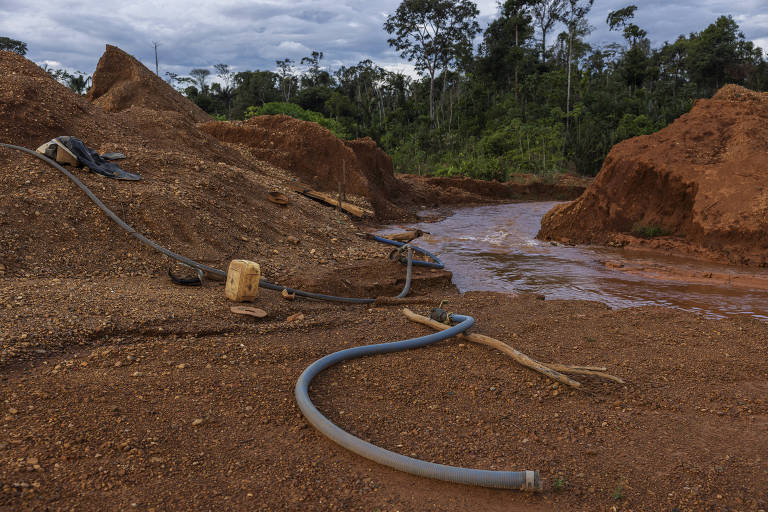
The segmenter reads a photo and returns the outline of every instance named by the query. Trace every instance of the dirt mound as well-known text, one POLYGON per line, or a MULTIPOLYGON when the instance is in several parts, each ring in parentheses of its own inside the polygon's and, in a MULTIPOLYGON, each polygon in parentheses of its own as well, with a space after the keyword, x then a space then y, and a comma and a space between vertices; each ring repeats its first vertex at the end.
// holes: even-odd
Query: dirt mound
POLYGON ((390 201, 399 194, 401 186, 393 175, 391 159, 370 138, 351 141, 344 141, 333 135, 330 131, 316 123, 299 120, 285 115, 268 115, 254 117, 244 122, 209 122, 201 125, 200 129, 222 142, 247 145, 253 156, 291 172, 303 182, 319 190, 338 194, 340 186, 348 193, 368 197, 380 219, 395 218, 403 212, 390 201))
POLYGON ((284 115, 255 116, 244 122, 209 122, 201 126, 201 130, 210 134, 220 141, 229 143, 244 144, 256 150, 254 154, 266 161, 295 173, 300 180, 323 191, 337 192, 340 183, 346 182, 346 192, 354 194, 369 195, 369 184, 360 167, 354 152, 328 130, 315 123, 303 121, 284 115))
MULTIPOLYGON (((120 151, 129 157, 119 163, 127 171, 142 174, 143 181, 129 183, 106 179, 81 169, 72 171, 114 211, 142 233, 177 252, 223 269, 232 257, 247 257, 260 262, 267 277, 277 280, 290 273, 304 273, 313 268, 377 256, 356 250, 380 248, 355 236, 356 229, 344 215, 293 193, 286 187, 287 174, 263 162, 245 159, 240 153, 198 130, 192 118, 183 113, 133 106, 121 112, 109 113, 59 84, 35 64, 13 53, 1 52, 0 71, 5 78, 0 93, 0 135, 1 141, 33 148, 58 135, 74 135, 99 151, 120 151), (278 190, 290 194, 292 204, 284 208, 267 201, 267 191, 278 190), (288 245, 287 236, 294 236, 300 243, 288 245), (331 232, 321 226, 335 226, 331 232), (277 246, 281 257, 273 256, 277 246)), ((4 148, 0 155, 0 276, 82 276, 113 272, 130 275, 164 274, 169 261, 144 247, 117 227, 66 178, 36 159, 4 148)))
POLYGON ((743 264, 768 266, 768 168, 766 164, 766 141, 768 137, 768 93, 757 93, 738 86, 728 85, 711 98, 697 101, 692 110, 659 132, 627 140, 615 146, 606 158, 601 171, 583 196, 571 203, 554 208, 543 220, 539 238, 577 242, 618 243, 692 252, 704 257, 743 264), (652 232, 671 235, 648 242, 629 236, 630 232, 652 232))
POLYGON ((0 138, 2 142, 34 147, 56 136, 76 133, 81 130, 87 130, 94 127, 100 119, 100 112, 82 97, 75 94, 66 87, 53 80, 50 75, 34 63, 15 53, 0 51, 0 72, 4 84, 0 88, 0 138))
POLYGON ((149 70, 135 58, 115 46, 107 45, 106 50, 99 61, 92 78, 92 86, 86 97, 107 111, 118 112, 137 106, 157 111, 170 111, 183 113, 195 122, 205 122, 211 120, 210 116, 149 70))

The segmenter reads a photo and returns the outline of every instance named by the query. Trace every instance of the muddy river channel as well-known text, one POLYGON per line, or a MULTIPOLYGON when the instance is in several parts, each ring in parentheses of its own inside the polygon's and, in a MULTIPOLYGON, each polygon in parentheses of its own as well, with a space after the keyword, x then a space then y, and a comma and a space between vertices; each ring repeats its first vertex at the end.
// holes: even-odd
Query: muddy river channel
MULTIPOLYGON (((699 313, 712 318, 720 318, 733 315, 749 315, 768 321, 768 290, 732 283, 752 279, 768 283, 768 272, 757 269, 712 264, 690 259, 593 246, 565 246, 535 239, 543 216, 557 202, 529 202, 457 209, 444 220, 395 226, 384 229, 382 233, 418 228, 431 233, 418 240, 417 244, 439 255, 453 275, 454 283, 461 292, 476 291, 524 292, 542 294, 549 299, 577 299, 599 301, 613 308, 622 308, 645 305, 666 306, 699 313), (690 277, 712 275, 726 276, 725 280, 709 283, 690 277)), ((424 211, 425 216, 435 212, 424 211)))

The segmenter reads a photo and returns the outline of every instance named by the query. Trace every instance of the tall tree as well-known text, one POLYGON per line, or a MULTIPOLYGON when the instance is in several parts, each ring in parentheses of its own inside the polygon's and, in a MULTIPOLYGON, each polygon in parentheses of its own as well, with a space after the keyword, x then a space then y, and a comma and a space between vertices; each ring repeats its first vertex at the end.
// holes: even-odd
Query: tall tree
POLYGON ((484 33, 479 59, 482 72, 492 77, 497 86, 508 88, 512 80, 516 100, 519 93, 519 78, 521 63, 526 57, 526 50, 523 46, 533 35, 531 8, 535 0, 506 0, 501 6, 500 14, 498 18, 489 24, 484 33))
POLYGON ((479 14, 476 4, 469 0, 403 0, 395 13, 387 17, 383 28, 392 36, 387 42, 410 62, 415 62, 416 71, 427 74, 429 78, 429 110, 430 120, 434 123, 435 118, 434 97, 434 89, 435 77, 439 69, 446 69, 453 63, 472 53, 473 39, 480 29, 476 19, 479 14))
POLYGON ((9 51, 18 54, 22 56, 26 55, 27 51, 27 44, 24 42, 6 37, 0 37, 0 51, 9 51))
POLYGON ((321 67, 320 63, 324 56, 323 52, 319 51, 313 51, 310 56, 302 58, 300 62, 303 66, 307 66, 306 72, 302 77, 302 87, 330 87, 333 81, 331 75, 321 67))
POLYGON ((278 67, 278 71, 280 86, 283 96, 285 102, 289 102, 297 81, 295 74, 295 70, 292 59, 286 58, 286 59, 275 61, 278 67))
POLYGON ((206 91, 207 87, 207 79, 211 73, 208 69, 204 68, 195 68, 190 71, 190 75, 194 80, 198 86, 200 94, 202 94, 206 91))
POLYGON ((567 87, 566 114, 570 113, 571 99, 572 67, 572 63, 574 40, 577 35, 586 35, 589 30, 589 26, 586 20, 586 16, 593 6, 594 0, 568 0, 562 12, 560 18, 567 27, 568 40, 567 57, 567 87))
POLYGON ((235 74, 231 69, 229 65, 222 63, 213 65, 218 77, 221 81, 220 93, 221 99, 225 102, 227 109, 227 116, 231 118, 231 112, 233 93, 233 85, 235 74))
POLYGON ((275 73, 271 71, 260 71, 250 71, 240 72, 235 75, 234 86, 233 115, 238 118, 242 118, 246 110, 250 106, 259 107, 265 103, 279 101, 281 97, 281 93, 279 89, 279 76, 275 73))
POLYGON ((79 95, 83 95, 87 91, 88 85, 91 81, 91 76, 85 74, 77 70, 77 74, 67 74, 65 83, 68 87, 79 95))
POLYGON ((565 0, 537 0, 534 4, 532 10, 534 18, 538 27, 541 32, 542 41, 541 48, 542 62, 546 62, 546 54, 547 50, 546 41, 546 35, 554 26, 556 22, 560 19, 561 14, 565 6, 565 0))
POLYGON ((758 65, 763 54, 759 48, 755 48, 753 43, 745 39, 737 24, 731 16, 720 16, 716 21, 698 34, 691 34, 686 62, 691 78, 703 87, 703 93, 708 94, 727 83, 741 83, 746 79, 748 68, 758 65))
POLYGON ((635 47, 640 41, 646 37, 647 32, 635 24, 630 22, 634 17, 637 6, 630 5, 626 7, 615 11, 609 12, 606 21, 609 26, 609 30, 614 31, 621 29, 624 37, 631 48, 635 47))

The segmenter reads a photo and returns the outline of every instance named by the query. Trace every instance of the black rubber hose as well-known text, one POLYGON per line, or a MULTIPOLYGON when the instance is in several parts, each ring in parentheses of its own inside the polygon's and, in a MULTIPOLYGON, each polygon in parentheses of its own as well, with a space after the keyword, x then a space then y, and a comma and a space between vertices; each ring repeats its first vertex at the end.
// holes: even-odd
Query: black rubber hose
POLYGON ((422 347, 451 337, 467 330, 474 324, 474 318, 455 314, 450 317, 460 323, 445 330, 433 333, 426 336, 394 342, 354 347, 327 355, 316 361, 306 368, 297 381, 295 389, 295 396, 300 409, 309 423, 330 439, 350 451, 381 464, 415 475, 463 484, 505 489, 540 490, 540 479, 538 471, 498 471, 463 468, 433 463, 409 457, 381 448, 363 440, 341 429, 322 414, 314 405, 309 397, 309 387, 313 379, 327 368, 341 362, 366 356, 383 354, 422 347))
MULTIPOLYGON (((225 271, 203 264, 176 253, 158 244, 139 233, 131 226, 125 222, 110 209, 84 184, 72 173, 56 162, 44 155, 24 147, 0 143, 0 147, 24 152, 42 161, 65 175, 87 195, 104 213, 129 234, 148 246, 190 267, 221 277, 226 278, 227 275, 225 271)), ((262 279, 259 284, 260 287, 276 291, 283 291, 307 298, 319 300, 359 304, 367 304, 375 302, 376 298, 359 298, 343 297, 303 291, 278 285, 262 279)), ((409 271, 404 289, 398 297, 404 297, 410 291, 410 268, 412 264, 436 268, 443 268, 442 262, 436 257, 427 251, 415 247, 414 250, 434 259, 436 263, 417 261, 412 261, 412 254, 409 250, 409 271)), ((375 236, 374 239, 382 243, 402 247, 403 243, 375 236)))

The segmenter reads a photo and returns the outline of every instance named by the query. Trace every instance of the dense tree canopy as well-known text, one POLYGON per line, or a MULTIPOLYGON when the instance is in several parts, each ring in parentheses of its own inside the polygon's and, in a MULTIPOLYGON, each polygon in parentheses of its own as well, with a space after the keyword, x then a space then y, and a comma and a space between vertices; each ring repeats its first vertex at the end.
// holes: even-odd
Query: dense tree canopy
MULTIPOLYGON (((768 64, 761 49, 746 41, 733 17, 723 15, 708 26, 653 49, 645 29, 634 24, 635 4, 609 13, 605 23, 624 37, 624 43, 593 47, 586 39, 591 29, 586 19, 593 0, 504 0, 498 14, 478 36, 477 7, 469 0, 404 0, 383 26, 393 47, 416 66, 418 78, 386 70, 369 59, 333 70, 323 65, 323 51, 317 50, 297 62, 289 58, 276 61, 275 69, 234 72, 225 64, 191 70, 188 77, 167 73, 168 81, 205 110, 223 120, 278 112, 320 123, 342 137, 371 136, 392 156, 397 170, 447 175, 460 174, 489 179, 508 179, 511 174, 526 172, 545 174, 566 170, 596 174, 610 148, 623 139, 656 131, 690 109, 696 99, 710 96, 727 82, 759 90, 768 90, 768 64), (218 79, 209 85, 213 69, 218 79)), ((84 79, 53 70, 61 81, 82 93, 84 79)))

